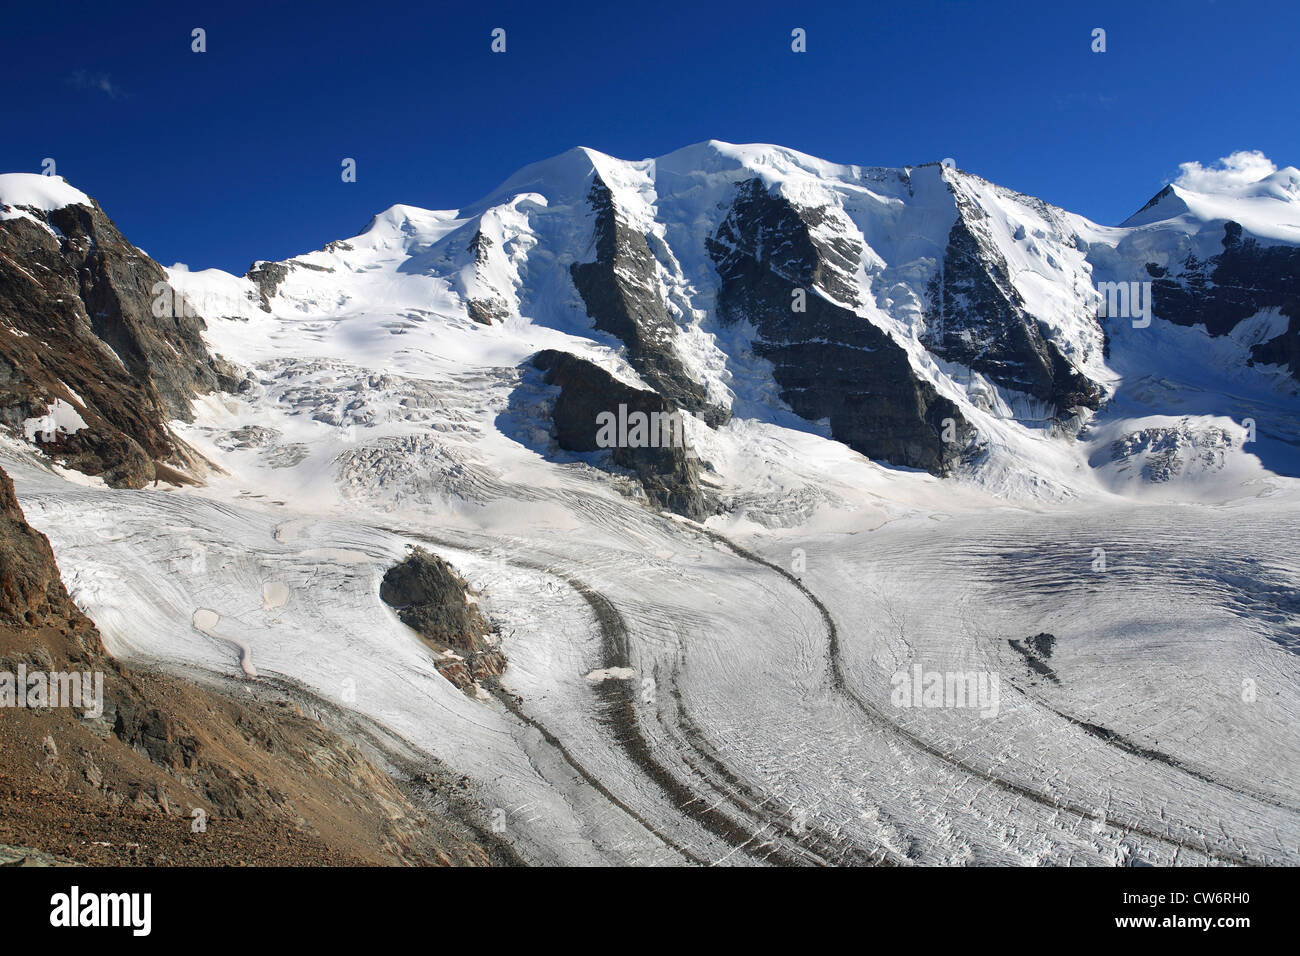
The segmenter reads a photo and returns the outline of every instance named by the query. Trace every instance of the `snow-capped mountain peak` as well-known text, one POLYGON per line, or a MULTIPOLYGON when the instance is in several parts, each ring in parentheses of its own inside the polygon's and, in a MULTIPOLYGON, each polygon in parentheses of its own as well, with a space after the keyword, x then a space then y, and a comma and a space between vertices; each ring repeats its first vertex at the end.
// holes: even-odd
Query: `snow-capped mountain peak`
POLYGON ((1137 227, 1155 224, 1188 232, 1197 232, 1207 224, 1234 221, 1263 241, 1300 242, 1300 169, 1288 165, 1254 181, 1242 182, 1223 179, 1209 183, 1184 184, 1174 183, 1165 187, 1140 210, 1123 223, 1123 227, 1137 227))

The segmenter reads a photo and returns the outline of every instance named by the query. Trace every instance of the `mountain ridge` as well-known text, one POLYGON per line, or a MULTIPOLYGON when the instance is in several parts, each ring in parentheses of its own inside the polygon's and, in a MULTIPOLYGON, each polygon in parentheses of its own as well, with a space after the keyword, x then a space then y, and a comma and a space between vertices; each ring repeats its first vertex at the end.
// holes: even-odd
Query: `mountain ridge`
MULTIPOLYGON (((1133 339, 1114 319, 1100 318, 1105 283, 1151 283, 1157 321, 1196 324, 1168 312, 1223 268, 1213 253, 1213 219, 1192 230, 1183 192, 1169 185, 1120 227, 1108 227, 941 162, 894 168, 831 163, 786 147, 705 140, 651 159, 627 161, 581 146, 524 166, 479 200, 457 210, 426 210, 398 203, 374 215, 360 234, 278 262, 258 260, 242 278, 214 270, 168 269, 167 278, 182 296, 198 298, 207 341, 221 341, 229 320, 249 322, 249 303, 276 321, 317 310, 334 315, 410 308, 441 324, 459 314, 476 326, 550 328, 568 340, 583 339, 632 387, 652 389, 715 429, 737 410, 818 430, 885 464, 946 474, 976 472, 1000 454, 1003 468, 1041 430, 1085 435, 1089 422, 1123 399, 1124 382, 1107 356, 1114 342, 1133 339), (861 364, 880 349, 898 349, 893 372, 861 364), (805 310, 841 314, 835 333, 805 310), (922 398, 914 408, 899 398, 915 389, 922 398), (824 370, 842 365, 838 380, 826 379, 824 370), (874 381, 893 383, 872 399, 874 381), (1152 218, 1164 196, 1166 219, 1152 218), (876 346, 851 345, 867 333, 876 346), (745 252, 734 243, 748 229, 745 252)), ((1257 363, 1300 375, 1290 326, 1232 356, 1230 374, 1248 377, 1257 363)), ((1277 308, 1294 324, 1294 295, 1288 278, 1284 286, 1243 305, 1198 305, 1231 316, 1208 325, 1210 336, 1221 338, 1262 309, 1277 308)), ((1300 175, 1287 167, 1226 195, 1250 203, 1287 201, 1300 175)), ((1277 391, 1276 375, 1250 380, 1253 391, 1277 391)), ((89 198, 64 183, 60 201, 89 198)), ((12 201, 6 219, 34 215, 12 201)), ((531 351, 515 347, 513 366, 522 367, 531 351)), ((1245 231, 1248 239, 1274 246, 1279 240, 1245 231)))

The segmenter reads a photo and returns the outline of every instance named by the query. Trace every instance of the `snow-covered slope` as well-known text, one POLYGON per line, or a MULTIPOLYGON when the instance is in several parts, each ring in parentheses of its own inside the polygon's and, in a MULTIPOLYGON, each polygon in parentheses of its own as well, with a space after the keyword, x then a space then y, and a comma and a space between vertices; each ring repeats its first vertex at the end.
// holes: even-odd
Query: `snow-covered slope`
POLYGON ((1236 221, 1258 239, 1292 243, 1300 242, 1300 169, 1284 166, 1255 181, 1217 181, 1169 185, 1122 225, 1129 228, 1159 224, 1163 228, 1174 228, 1197 234, 1206 224, 1236 221))

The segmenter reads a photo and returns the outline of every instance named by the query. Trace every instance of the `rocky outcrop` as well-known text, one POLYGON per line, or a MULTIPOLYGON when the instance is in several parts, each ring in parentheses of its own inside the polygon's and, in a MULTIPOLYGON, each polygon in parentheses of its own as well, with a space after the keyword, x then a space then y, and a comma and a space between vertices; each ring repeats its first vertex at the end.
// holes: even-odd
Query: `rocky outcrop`
POLYGON ((1233 453, 1241 448, 1240 438, 1221 426, 1196 422, 1186 418, 1173 425, 1142 428, 1115 438, 1110 444, 1110 458, 1122 475, 1137 467, 1142 478, 1147 483, 1166 483, 1183 475, 1222 470, 1233 453))
POLYGON ((1024 659, 1030 683, 1036 683, 1040 677, 1054 684, 1060 685, 1060 680, 1048 662, 1051 658, 1056 644, 1056 638, 1053 634, 1042 632, 1021 641, 1008 638, 1008 644, 1024 659))
POLYGON ((475 683, 500 675, 506 663, 492 636, 490 626, 471 597, 467 583, 439 556, 417 547, 404 560, 387 571, 381 585, 380 598, 394 608, 400 619, 439 653, 436 666, 441 674, 464 691, 473 691, 475 683))
MULTIPOLYGON (((499 295, 482 295, 470 296, 466 301, 467 313, 472 320, 481 324, 490 325, 497 321, 503 320, 511 314, 509 304, 499 295)), ((482 281, 482 274, 489 262, 493 243, 490 237, 484 234, 481 229, 476 231, 467 249, 474 255, 474 267, 480 286, 487 287, 488 283, 482 281)))
POLYGON ((93 631, 93 625, 71 602, 58 571, 52 550, 45 536, 29 526, 18 503, 12 479, 0 469, 0 626, 22 629, 56 626, 79 636, 93 631))
POLYGON ((1265 246, 1244 233, 1240 224, 1230 221, 1224 224, 1223 252, 1203 261, 1190 253, 1179 266, 1169 269, 1150 262, 1145 268, 1152 278, 1153 313, 1158 317, 1182 326, 1204 325, 1209 334, 1219 336, 1230 334, 1242 321, 1266 309, 1276 309, 1289 320, 1285 331, 1251 348, 1251 362, 1286 366, 1294 377, 1300 380, 1300 247, 1280 245, 1265 246))
POLYGON ((959 191, 953 191, 958 215, 949 233, 942 266, 930 283, 926 333, 921 339, 928 349, 946 360, 979 372, 1000 385, 1032 396, 1054 406, 1060 417, 1077 408, 1097 409, 1103 390, 1069 362, 1028 309, 1012 280, 1008 265, 987 230, 988 214, 959 191))
POLYGON ((279 262, 260 261, 253 264, 245 274, 245 278, 252 282, 258 291, 261 309, 268 313, 272 311, 270 301, 277 293, 280 286, 289 274, 289 268, 285 263, 279 262))
POLYGON ((956 405, 915 374, 905 350, 875 325, 852 310, 856 302, 850 276, 862 251, 848 233, 827 229, 828 210, 802 209, 781 195, 771 194, 757 177, 741 184, 727 216, 707 246, 721 280, 716 311, 723 323, 751 322, 757 333, 753 351, 770 362, 783 399, 795 413, 810 421, 829 420, 832 437, 873 459, 944 475, 963 457, 974 433, 956 405))
POLYGON ((191 418, 190 400, 198 393, 237 386, 235 370, 209 354, 200 335, 205 323, 168 287, 162 267, 124 239, 98 205, 75 205, 0 221, 0 422, 61 463, 121 487, 139 487, 159 477, 178 481, 177 469, 194 467, 197 457, 169 432, 166 421, 191 418))
MULTIPOLYGON (((297 259, 277 262, 260 261, 253 264, 244 276, 257 288, 260 301, 259 307, 266 312, 272 312, 270 300, 278 294, 279 288, 294 270, 303 269, 332 274, 333 268, 318 265, 297 259)), ((352 246, 342 241, 335 241, 326 244, 325 251, 351 251, 352 246)))
POLYGON ((257 696, 222 694, 172 677, 134 672, 105 653, 96 627, 69 599, 47 539, 26 523, 9 476, 0 470, 0 693, 14 694, 17 675, 85 674, 86 695, 78 706, 18 706, 9 698, 0 712, 0 844, 25 848, 17 856, 39 860, 47 856, 93 864, 199 865, 482 864, 513 861, 509 850, 468 822, 476 811, 450 775, 431 766, 421 778, 401 786, 359 749, 291 699, 260 688, 257 696), (102 683, 102 711, 91 698, 92 674, 102 683), (437 815, 420 808, 428 802, 448 811, 437 815))
POLYGON ((671 433, 666 441, 662 427, 653 437, 647 429, 643 441, 601 444, 601 415, 630 417, 634 413, 644 414, 646 423, 663 423, 681 412, 659 393, 629 386, 594 364, 571 354, 547 349, 534 356, 531 363, 544 373, 544 383, 560 388, 552 409, 554 439, 562 450, 581 453, 609 450, 611 465, 634 474, 652 507, 673 512, 695 520, 703 520, 716 510, 714 502, 704 493, 699 480, 699 465, 684 439, 684 429, 671 433))
POLYGON ((666 308, 654 258, 645 236, 627 225, 604 181, 596 174, 588 198, 595 215, 594 241, 596 261, 570 265, 571 277, 597 330, 611 334, 624 343, 628 362, 646 382, 676 407, 687 409, 713 427, 725 423, 729 416, 728 410, 709 403, 705 388, 690 375, 675 351, 676 327, 666 308))

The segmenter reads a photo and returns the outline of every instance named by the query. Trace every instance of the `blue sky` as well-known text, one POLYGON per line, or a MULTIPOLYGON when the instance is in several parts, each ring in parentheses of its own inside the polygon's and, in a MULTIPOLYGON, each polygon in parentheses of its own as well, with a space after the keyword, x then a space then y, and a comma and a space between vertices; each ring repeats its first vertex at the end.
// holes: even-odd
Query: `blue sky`
POLYGON ((280 259, 356 233, 373 213, 399 202, 434 208, 467 206, 522 165, 582 144, 625 158, 651 157, 703 139, 780 143, 836 162, 900 166, 952 157, 960 167, 1109 224, 1124 219, 1191 160, 1208 163, 1239 149, 1260 149, 1279 165, 1300 165, 1300 125, 1295 107, 1300 7, 1294 0, 1241 4, 1195 0, 1173 3, 764 3, 546 4, 542 3, 370 4, 353 2, 309 4, 10 4, 4 15, 0 171, 38 171, 47 156, 70 182, 97 198, 129 238, 161 262, 242 271, 255 259, 280 259), (357 182, 342 183, 339 166, 346 156, 357 159, 357 182), (207 31, 207 53, 191 52, 191 29, 207 31), (794 27, 807 30, 807 53, 790 51, 794 27), (491 30, 506 29, 506 53, 491 53, 491 30), (1107 52, 1090 51, 1095 27, 1106 29, 1107 52))

